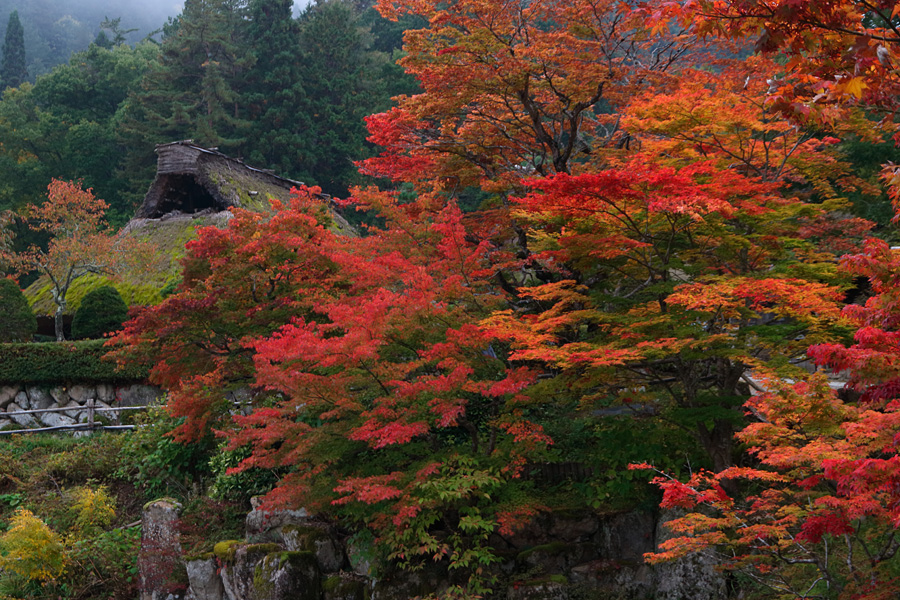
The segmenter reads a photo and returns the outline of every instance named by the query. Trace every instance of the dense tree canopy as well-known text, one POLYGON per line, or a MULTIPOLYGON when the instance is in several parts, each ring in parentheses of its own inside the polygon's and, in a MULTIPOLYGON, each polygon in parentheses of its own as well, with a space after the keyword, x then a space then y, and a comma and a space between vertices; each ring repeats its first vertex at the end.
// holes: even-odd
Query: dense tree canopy
MULTIPOLYGON (((697 38, 683 13, 648 15, 611 2, 518 2, 383 0, 378 7, 387 18, 419 17, 418 28, 406 32, 402 64, 421 86, 390 109, 368 117, 369 140, 382 150, 360 164, 363 173, 387 180, 384 187, 356 187, 344 204, 373 215, 361 238, 338 236, 328 228, 332 206, 314 189, 303 189, 270 219, 239 212, 227 231, 204 230, 190 247, 183 285, 168 301, 139 315, 117 338, 127 346, 118 356, 150 362, 155 380, 173 391, 170 411, 184 419, 175 435, 192 441, 217 428, 250 453, 241 468, 265 468, 287 473, 267 497, 269 504, 301 505, 370 527, 391 556, 407 566, 440 559, 470 575, 457 591, 478 595, 492 586, 490 533, 510 533, 548 505, 534 475, 537 464, 578 462, 600 474, 567 491, 586 506, 615 502, 611 492, 640 495, 627 462, 655 461, 675 471, 684 466, 671 451, 680 447, 713 472, 729 472, 739 455, 732 435, 746 423, 741 407, 759 386, 757 372, 798 379, 810 343, 836 343, 846 331, 839 314, 845 277, 836 270, 836 256, 857 249, 872 224, 849 214, 846 193, 873 193, 875 185, 856 176, 839 149, 842 134, 876 135, 855 112, 827 132, 782 121, 772 108, 765 74, 780 67, 772 57, 745 57, 733 44, 697 38), (256 391, 249 416, 230 417, 228 390, 249 383, 256 391), (622 450, 620 441, 639 432, 656 443, 622 450)), ((309 9, 299 20, 299 37, 346 30, 348 52, 359 40, 345 5, 325 2, 309 9)), ((327 47, 305 55, 321 74, 346 60, 327 47)), ((324 100, 315 77, 307 76, 287 94, 324 100)), ((329 107, 340 106, 343 82, 333 79, 329 107)), ((316 108, 313 116, 328 124, 330 116, 316 108)))
MULTIPOLYGON (((108 196, 121 219, 153 175, 153 143, 189 138, 307 183, 266 213, 235 209, 227 228, 203 228, 186 249, 180 285, 161 304, 141 310, 115 337, 117 359, 151 366, 151 380, 168 389, 174 439, 187 444, 219 433, 243 459, 237 470, 266 469, 280 477, 265 499, 268 506, 303 507, 370 531, 385 554, 406 567, 437 560, 461 575, 449 593, 477 598, 490 592, 498 577, 496 541, 557 506, 613 510, 653 497, 655 491, 629 463, 660 470, 664 506, 688 510, 674 525, 680 534, 653 561, 727 544, 732 556, 721 562, 787 594, 864 595, 890 583, 888 561, 896 552, 896 254, 886 241, 868 240, 874 224, 855 215, 851 198, 880 202, 881 184, 861 167, 853 149, 896 134, 895 11, 886 3, 738 2, 649 2, 630 7, 611 0, 379 0, 376 17, 366 2, 321 0, 294 17, 286 0, 187 0, 183 13, 165 27, 160 44, 123 45, 119 21, 106 23, 110 35, 34 82, 7 91, 0 102, 0 208, 30 200, 50 176, 80 177, 108 196), (851 373, 845 396, 838 400, 825 378, 808 374, 810 356, 821 366, 851 373), (363 213, 360 235, 341 235, 334 226, 339 211, 363 213), (871 296, 864 306, 841 307, 849 287, 868 280, 871 296), (576 465, 579 475, 549 484, 540 478, 546 465, 576 465)), ((886 166, 889 197, 900 199, 898 169, 886 166)), ((50 198, 69 192, 87 202, 83 192, 54 180, 50 198)))

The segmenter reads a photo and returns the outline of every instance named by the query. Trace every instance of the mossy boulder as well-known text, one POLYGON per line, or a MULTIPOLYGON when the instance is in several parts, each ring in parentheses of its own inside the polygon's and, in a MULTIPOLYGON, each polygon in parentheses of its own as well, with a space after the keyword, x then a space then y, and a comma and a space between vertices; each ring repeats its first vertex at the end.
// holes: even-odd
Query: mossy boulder
POLYGON ((219 542, 214 545, 213 555, 223 563, 230 564, 234 564, 237 549, 243 545, 243 542, 238 540, 229 540, 219 542))
POLYGON ((221 579, 226 597, 241 600, 319 600, 321 596, 320 572, 314 555, 308 552, 295 552, 285 551, 276 544, 240 544, 230 546, 228 551, 234 550, 233 563, 223 565, 220 570, 221 579))
POLYGON ((321 596, 321 585, 320 574, 314 556, 305 552, 281 552, 267 555, 255 568, 254 577, 254 600, 318 600, 321 596))
POLYGON ((307 525, 286 525, 281 528, 281 536, 286 549, 293 551, 310 552, 315 556, 319 567, 325 574, 339 571, 345 562, 343 548, 334 538, 325 524, 309 524, 307 525))
POLYGON ((366 578, 353 574, 347 573, 339 573, 326 578, 322 584, 324 600, 368 600, 370 595, 368 581, 366 578))

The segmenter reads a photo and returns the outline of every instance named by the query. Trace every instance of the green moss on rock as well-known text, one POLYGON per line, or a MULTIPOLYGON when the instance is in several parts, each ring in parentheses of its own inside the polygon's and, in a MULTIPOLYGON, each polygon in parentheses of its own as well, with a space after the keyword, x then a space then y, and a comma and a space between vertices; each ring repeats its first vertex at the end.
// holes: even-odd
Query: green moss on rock
POLYGON ((546 544, 532 547, 518 554, 517 559, 523 561, 527 559, 535 553, 540 553, 551 556, 556 556, 568 551, 572 548, 572 545, 562 542, 557 541, 546 544))
POLYGON ((344 574, 339 574, 326 578, 322 584, 323 595, 325 600, 365 600, 368 596, 368 587, 363 580, 344 574))
POLYGON ((216 543, 213 549, 213 555, 221 561, 225 563, 232 564, 234 563, 237 549, 244 543, 238 540, 228 540, 216 543))

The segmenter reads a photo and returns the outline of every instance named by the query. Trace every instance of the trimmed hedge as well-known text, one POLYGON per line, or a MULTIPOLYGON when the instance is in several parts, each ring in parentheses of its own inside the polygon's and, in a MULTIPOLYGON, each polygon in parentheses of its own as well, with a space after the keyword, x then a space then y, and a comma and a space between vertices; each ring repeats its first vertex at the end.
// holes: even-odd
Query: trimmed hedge
POLYGON ((24 343, 8 343, 0 344, 0 384, 56 384, 79 383, 131 383, 145 380, 149 370, 131 364, 119 372, 114 362, 101 359, 110 350, 104 347, 105 340, 88 340, 75 342, 24 343))

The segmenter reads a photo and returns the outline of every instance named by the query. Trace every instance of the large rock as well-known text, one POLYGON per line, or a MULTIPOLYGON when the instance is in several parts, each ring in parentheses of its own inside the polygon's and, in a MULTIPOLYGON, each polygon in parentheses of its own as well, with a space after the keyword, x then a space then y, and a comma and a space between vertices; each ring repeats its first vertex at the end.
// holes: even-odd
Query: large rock
POLYGON ((2 386, 0 389, 0 409, 4 409, 16 398, 17 394, 21 392, 21 386, 2 386))
POLYGON ((600 527, 600 523, 598 517, 591 513, 580 513, 572 515, 562 514, 552 516, 548 529, 550 539, 554 540, 570 542, 571 543, 588 541, 597 533, 600 527))
POLYGON ((313 558, 308 553, 296 552, 280 552, 270 554, 264 557, 260 564, 256 566, 254 574, 254 600, 319 600, 321 596, 321 586, 320 575, 313 558))
POLYGON ((116 390, 114 386, 109 384, 100 384, 96 386, 96 399, 108 404, 114 402, 116 398, 116 390))
POLYGON ((70 400, 69 402, 61 407, 66 409, 63 414, 77 421, 81 414, 87 410, 83 406, 74 400, 70 400))
POLYGON ((65 387, 56 386, 50 389, 49 392, 50 396, 53 398, 54 404, 60 406, 64 405, 69 402, 70 398, 67 391, 65 387))
POLYGON ((224 587, 218 571, 218 565, 215 557, 188 561, 186 565, 190 596, 195 600, 224 600, 224 587))
POLYGON ((65 413, 44 413, 38 416, 40 420, 45 426, 52 427, 70 426, 76 424, 77 420, 64 414, 65 413))
POLYGON ((159 387, 139 384, 132 385, 120 388, 117 392, 120 406, 147 406, 155 403, 157 399, 163 395, 162 391, 159 387))
POLYGON ((545 574, 564 574, 574 565, 598 558, 596 545, 587 543, 574 544, 557 541, 531 548, 520 553, 516 558, 523 570, 545 574))
POLYGON ((178 600, 183 598, 188 584, 188 578, 184 564, 180 561, 181 552, 179 528, 181 504, 171 499, 160 499, 145 505, 142 516, 142 529, 141 548, 138 560, 140 595, 140 600, 178 600))
POLYGON ((320 575, 314 556, 310 553, 300 552, 285 552, 276 544, 243 544, 231 542, 227 547, 223 544, 217 545, 216 553, 222 565, 220 571, 226 599, 231 600, 319 600, 321 592, 320 575))
POLYGON ((68 393, 71 399, 80 404, 85 404, 89 398, 96 398, 96 388, 92 386, 74 385, 69 388, 68 393))
POLYGON ((618 560, 642 562, 644 554, 655 551, 656 522, 653 515, 646 512, 632 511, 615 515, 602 522, 599 533, 599 550, 602 557, 618 560))
POLYGON ((285 546, 289 551, 300 552, 309 552, 315 555, 319 569, 325 573, 333 573, 339 571, 344 564, 344 553, 342 547, 329 532, 327 526, 316 524, 306 525, 286 525, 281 528, 281 537, 285 546))
POLYGON ((18 392, 13 401, 17 406, 15 409, 11 408, 12 404, 8 405, 6 409, 7 411, 18 410, 27 410, 31 409, 30 401, 25 390, 18 392))
MULTIPOLYGON (((7 414, 8 418, 15 422, 18 425, 25 428, 29 428, 36 427, 38 424, 32 415, 28 414, 14 415, 16 414, 7 414)), ((16 403, 14 402, 7 406, 7 413, 11 413, 25 410, 16 403)))
POLYGON ((247 516, 245 521, 246 537, 249 542, 253 543, 277 541, 281 540, 280 528, 286 525, 306 525, 309 520, 309 513, 303 508, 295 510, 260 510, 259 498, 252 498, 251 502, 253 509, 247 516))
POLYGON ((49 408, 56 403, 50 393, 42 388, 35 386, 28 386, 26 390, 29 400, 30 405, 32 410, 44 409, 49 408))
MULTIPOLYGON (((716 600, 726 597, 727 586, 724 575, 716 569, 716 562, 712 557, 702 553, 695 553, 676 560, 660 564, 655 567, 658 583, 655 598, 659 600, 680 600, 684 598, 695 600, 716 600)), ((665 526, 666 522, 682 515, 682 511, 666 510, 660 516, 656 539, 657 545, 668 539, 672 538, 675 534, 665 526)))
POLYGON ((373 568, 376 562, 373 550, 373 542, 369 540, 356 539, 352 538, 347 543, 346 548, 348 561, 353 572, 358 575, 367 577, 373 573, 373 568))
POLYGON ((369 585, 369 579, 354 574, 341 572, 333 575, 324 580, 322 586, 324 600, 366 600, 367 596, 366 592, 369 585))

